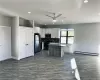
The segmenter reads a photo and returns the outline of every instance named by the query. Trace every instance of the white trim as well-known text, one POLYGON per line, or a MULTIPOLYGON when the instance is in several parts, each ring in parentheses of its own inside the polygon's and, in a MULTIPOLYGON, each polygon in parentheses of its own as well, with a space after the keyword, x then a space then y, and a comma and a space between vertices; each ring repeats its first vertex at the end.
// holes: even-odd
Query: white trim
POLYGON ((32 56, 28 56, 23 58, 19 58, 16 60, 21 60, 26 58, 33 57, 35 55, 30 55, 32 56))
POLYGON ((12 57, 12 59, 19 60, 21 60, 16 57, 12 57))
POLYGON ((7 57, 0 60, 1 61, 7 60, 8 59, 12 59, 11 55, 10 57, 7 57))

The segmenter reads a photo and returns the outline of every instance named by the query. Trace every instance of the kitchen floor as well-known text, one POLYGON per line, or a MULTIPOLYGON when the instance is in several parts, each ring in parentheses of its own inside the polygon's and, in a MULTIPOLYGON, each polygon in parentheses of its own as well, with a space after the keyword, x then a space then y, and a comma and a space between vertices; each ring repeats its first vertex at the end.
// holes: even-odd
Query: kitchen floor
POLYGON ((31 57, 17 61, 12 59, 0 62, 0 80, 75 80, 74 75, 73 76, 72 71, 70 61, 74 56, 76 60, 76 61, 79 71, 81 78, 81 80, 100 80, 100 58, 97 56, 80 55, 76 54, 78 55, 65 54, 64 58, 51 57, 47 56, 47 51, 41 51, 41 52, 36 54, 35 57, 31 57))

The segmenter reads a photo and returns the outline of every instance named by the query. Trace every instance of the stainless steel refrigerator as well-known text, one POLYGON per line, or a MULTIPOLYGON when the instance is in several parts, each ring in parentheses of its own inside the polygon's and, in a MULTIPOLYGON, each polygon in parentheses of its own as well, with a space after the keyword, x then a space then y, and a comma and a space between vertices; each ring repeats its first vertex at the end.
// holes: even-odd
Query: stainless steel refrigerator
POLYGON ((40 34, 38 33, 34 33, 34 53, 37 53, 41 51, 41 41, 40 34))

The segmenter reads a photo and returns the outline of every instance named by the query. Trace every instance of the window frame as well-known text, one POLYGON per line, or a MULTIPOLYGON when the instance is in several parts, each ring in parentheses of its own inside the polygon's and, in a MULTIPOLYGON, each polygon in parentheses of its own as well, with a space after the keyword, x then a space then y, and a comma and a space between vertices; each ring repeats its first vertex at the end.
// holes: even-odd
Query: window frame
POLYGON ((66 36, 62 36, 61 33, 62 30, 60 30, 60 44, 61 42, 61 37, 66 37, 66 43, 61 43, 64 44, 68 44, 68 39, 69 37, 73 37, 74 39, 74 36, 68 36, 68 31, 71 31, 67 29, 66 30, 66 36))

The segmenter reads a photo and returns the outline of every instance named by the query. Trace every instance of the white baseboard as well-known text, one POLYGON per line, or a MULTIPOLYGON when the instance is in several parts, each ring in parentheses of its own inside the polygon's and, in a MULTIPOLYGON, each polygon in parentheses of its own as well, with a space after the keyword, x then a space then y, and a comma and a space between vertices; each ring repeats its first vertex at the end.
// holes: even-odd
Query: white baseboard
MULTIPOLYGON (((6 57, 2 59, 0 59, 0 61, 3 61, 9 59, 13 59, 18 60, 25 59, 23 58, 19 58, 12 56, 8 56, 10 57, 6 57)), ((30 57, 34 56, 34 54, 30 56, 28 56, 30 57)), ((24 58, 28 58, 29 57, 27 57, 24 58)))
POLYGON ((34 55, 33 53, 33 55, 25 57, 20 58, 17 60, 21 60, 27 58, 35 56, 34 55))
POLYGON ((12 57, 12 59, 19 60, 21 60, 16 57, 12 57))
POLYGON ((2 59, 0 59, 0 61, 4 61, 5 60, 13 58, 10 56, 8 57, 6 57, 2 59))

